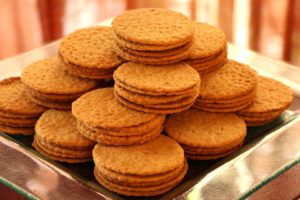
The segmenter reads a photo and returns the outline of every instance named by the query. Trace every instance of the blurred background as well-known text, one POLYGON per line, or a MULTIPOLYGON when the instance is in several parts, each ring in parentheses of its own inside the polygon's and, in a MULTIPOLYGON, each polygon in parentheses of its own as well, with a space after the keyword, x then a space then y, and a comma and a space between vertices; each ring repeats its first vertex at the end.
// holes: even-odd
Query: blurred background
POLYGON ((202 22, 206 22, 222 29, 226 34, 229 41, 242 48, 248 48, 270 57, 286 61, 292 64, 300 66, 300 0, 194 0, 0 0, 0 60, 32 49, 60 38, 64 35, 71 32, 76 29, 96 24, 103 20, 110 18, 121 13, 125 10, 143 7, 162 7, 181 12, 193 19, 202 22))

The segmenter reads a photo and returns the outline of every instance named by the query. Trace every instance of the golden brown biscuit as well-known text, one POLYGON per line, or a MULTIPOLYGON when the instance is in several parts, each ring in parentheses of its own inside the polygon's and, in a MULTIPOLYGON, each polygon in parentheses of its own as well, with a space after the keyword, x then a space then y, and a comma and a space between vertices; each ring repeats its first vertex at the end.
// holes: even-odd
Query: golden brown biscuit
POLYGON ((255 96, 254 95, 257 83, 257 77, 256 72, 249 67, 245 65, 239 63, 235 61, 230 60, 224 65, 220 68, 210 73, 204 74, 201 77, 201 89, 200 94, 193 107, 206 111, 211 112, 235 112, 244 108, 250 105, 253 101, 255 96))
POLYGON ((75 75, 87 78, 98 79, 103 79, 111 77, 114 69, 121 64, 122 64, 123 60, 114 52, 113 47, 114 41, 111 27, 100 26, 96 26, 78 30, 68 35, 63 38, 59 48, 59 53, 65 63, 65 68, 75 75))
POLYGON ((166 120, 165 129, 168 135, 183 145, 183 147, 188 158, 197 159, 213 159, 225 156, 237 150, 241 146, 246 135, 246 126, 243 119, 234 114, 218 113, 213 113, 203 112, 196 109, 189 109, 189 110, 176 114, 172 115, 166 120))
POLYGON ((250 106, 239 111, 237 114, 245 119, 247 126, 262 125, 268 123, 276 119, 290 105, 293 99, 293 93, 288 87, 281 83, 273 79, 260 76, 258 78, 258 83, 257 87, 256 96, 254 100, 254 103, 250 105, 250 106))
POLYGON ((34 134, 34 126, 38 118, 46 109, 46 108, 37 105, 32 102, 28 97, 26 93, 26 87, 22 83, 19 77, 13 77, 15 78, 10 78, 0 81, 0 95, 1 93, 0 101, 0 130, 6 133, 13 134, 23 134, 27 135, 34 134))
POLYGON ((139 9, 127 11, 120 15, 114 18, 112 25, 114 32, 119 36, 125 39, 130 41, 144 44, 159 45, 170 45, 179 43, 190 40, 192 38, 194 31, 193 23, 185 16, 179 13, 172 11, 160 8, 142 8, 139 9))
POLYGON ((36 132, 36 137, 35 135, 33 146, 40 152, 51 159, 57 160, 63 162, 68 162, 72 163, 77 162, 84 162, 88 161, 92 159, 92 150, 95 143, 80 135, 76 127, 76 119, 73 117, 71 112, 69 111, 48 110, 41 116, 37 123, 35 128, 36 132))
POLYGON ((136 126, 148 122, 159 115, 154 114, 139 112, 128 108, 124 106, 117 101, 114 96, 113 88, 103 88, 101 89, 94 90, 85 94, 76 100, 72 105, 72 112, 75 117, 82 122, 94 127, 111 128, 123 128, 127 127, 136 126), (88 109, 92 107, 94 109, 88 109))
POLYGON ((184 153, 182 149, 178 143, 172 139, 166 136, 162 135, 156 139, 140 145, 122 146, 117 147, 115 146, 109 146, 98 144, 95 147, 93 151, 93 158, 96 166, 104 167, 115 172, 132 175, 151 175, 158 174, 170 171, 175 169, 183 164, 184 160, 184 153))
POLYGON ((59 56, 55 56, 50 58, 38 61, 26 67, 22 73, 21 79, 24 84, 28 90, 28 93, 32 101, 40 105, 51 108, 58 109, 70 109, 71 102, 86 92, 97 87, 98 83, 97 81, 82 78, 72 75, 65 70, 63 66, 65 65, 59 56))
POLYGON ((129 62, 122 65, 116 70, 114 74, 114 78, 116 82, 121 82, 131 87, 141 90, 155 92, 161 95, 167 93, 174 93, 187 90, 192 88, 200 83, 200 78, 197 72, 193 68, 188 65, 182 63, 166 65, 158 67, 153 67, 153 66, 134 63, 129 62))

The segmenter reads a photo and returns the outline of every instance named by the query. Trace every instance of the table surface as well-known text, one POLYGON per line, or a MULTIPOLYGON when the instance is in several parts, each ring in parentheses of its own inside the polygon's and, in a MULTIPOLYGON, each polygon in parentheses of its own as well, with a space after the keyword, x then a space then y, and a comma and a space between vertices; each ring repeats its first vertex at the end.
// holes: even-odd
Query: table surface
MULTIPOLYGON (((294 100, 290 108, 293 112, 300 112, 300 78, 300 69, 285 63, 261 56, 255 53, 245 49, 239 49, 229 44, 229 58, 231 58, 250 65, 260 73, 260 74, 274 78, 281 81, 290 86, 293 90, 295 95, 294 100)), ((46 46, 18 56, 16 57, 0 61, 0 80, 6 77, 20 75, 21 70, 26 66, 36 60, 56 54, 57 50, 58 42, 54 42, 46 46)), ((300 143, 300 134, 296 134, 300 132, 300 123, 298 122, 291 127, 285 130, 285 134, 279 134, 270 141, 261 141, 254 150, 252 156, 260 156, 267 152, 260 150, 266 148, 266 145, 273 145, 273 147, 278 148, 278 153, 283 153, 280 151, 285 151, 286 154, 291 153, 294 159, 296 158, 300 159, 300 151, 299 147, 300 143), (282 142, 288 138, 289 142, 290 143, 282 142), (291 150, 288 153, 287 150, 291 150)), ((198 189, 204 185, 198 184, 198 188, 197 186, 181 197, 188 198, 192 194, 196 193, 199 197, 209 191, 213 191, 212 188, 206 187, 202 187, 202 192, 198 189)), ((290 155, 283 155, 268 153, 268 161, 274 165, 279 163, 284 164, 282 160, 287 159, 286 162, 291 161, 286 158, 281 156, 292 156, 290 155)), ((256 199, 255 194, 259 199, 266 193, 274 188, 272 185, 273 181, 252 195, 252 198, 256 199), (270 190, 263 189, 270 187, 270 190), (266 192, 260 192, 266 190, 266 192)), ((287 172, 291 174, 292 180, 300 180, 300 174, 299 172, 300 168, 296 166, 287 172)), ((293 191, 293 193, 290 197, 295 198, 300 192, 296 185, 291 185, 287 188, 284 189, 287 191, 293 191)), ((249 174, 245 174, 236 180, 240 180, 250 178, 249 174)), ((255 171, 251 171, 251 176, 256 176, 262 173, 260 170, 257 175, 255 171)), ((93 194, 90 194, 91 199, 100 195, 97 193, 93 194)), ((209 183, 209 177, 204 177, 205 183, 209 183)), ((240 188, 241 191, 236 193, 235 195, 241 194, 245 189, 240 188)), ((68 184, 74 184, 74 180, 70 179, 68 184)), ((81 186, 78 186, 79 190, 87 190, 81 186)), ((46 198, 45 194, 39 194, 38 196, 46 198)), ((249 182, 245 187, 252 186, 249 182)), ((17 149, 20 147, 10 144, 17 149)), ((284 181, 288 181, 285 178, 280 178, 284 181)), ((266 167, 265 164, 259 167, 266 167)), ((243 165, 239 165, 238 169, 242 170, 239 168, 243 165)), ((232 166, 236 163, 239 161, 235 161, 232 166)), ((3 190, 7 192, 7 188, 3 190)), ((46 163, 41 162, 41 165, 46 163)), ((81 194, 86 194, 86 191, 81 194)), ((228 166, 227 172, 230 168, 228 166)), ((283 175, 278 177, 285 177, 283 175)), ((0 194, 4 194, 1 191, 0 194)))

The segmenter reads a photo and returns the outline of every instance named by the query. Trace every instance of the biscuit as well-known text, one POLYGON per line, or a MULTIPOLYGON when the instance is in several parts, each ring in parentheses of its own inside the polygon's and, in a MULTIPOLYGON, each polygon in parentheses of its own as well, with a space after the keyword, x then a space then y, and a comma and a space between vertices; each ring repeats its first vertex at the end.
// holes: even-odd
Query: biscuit
POLYGON ((92 150, 95 143, 80 135, 76 127, 76 119, 72 116, 72 112, 68 111, 48 110, 40 117, 36 124, 35 128, 36 134, 34 140, 33 146, 40 152, 51 159, 63 162, 68 162, 72 163, 79 162, 84 162, 88 161, 92 159, 92 150))
POLYGON ((89 158, 69 158, 58 156, 53 155, 48 153, 44 150, 43 146, 40 145, 37 141, 38 140, 34 140, 32 146, 39 152, 46 157, 52 160, 54 160, 67 163, 81 163, 90 161, 91 160, 90 156, 89 158))
POLYGON ((190 47, 189 57, 184 62, 190 65, 194 68, 201 74, 209 73, 219 68, 226 63, 227 59, 227 43, 225 34, 221 30, 217 28, 204 23, 200 23, 194 22, 195 31, 193 39, 191 49, 190 47))
POLYGON ((82 78, 72 75, 66 71, 64 69, 63 65, 65 65, 59 56, 55 56, 50 58, 38 61, 26 67, 22 73, 21 79, 27 89, 32 101, 40 105, 51 108, 60 109, 69 109, 71 102, 86 92, 97 87, 98 83, 97 81, 82 78))
POLYGON ((121 136, 112 135, 102 134, 97 133, 92 130, 87 128, 83 123, 78 123, 77 127, 80 134, 89 139, 98 143, 106 145, 113 145, 117 146, 124 145, 141 144, 153 139, 159 136, 162 130, 162 126, 148 132, 139 135, 121 136))
POLYGON ((80 94, 96 87, 97 85, 97 81, 86 79, 81 78, 71 75, 66 71, 62 69, 64 64, 58 56, 55 56, 50 58, 38 61, 26 67, 22 73, 21 80, 25 85, 33 90, 43 93, 60 95, 76 94, 80 94), (61 87, 57 87, 58 84, 61 87))
POLYGON ((36 120, 34 122, 30 123, 26 122, 28 123, 23 123, 22 121, 20 122, 13 122, 9 119, 10 120, 4 120, 2 117, 0 120, 0 124, 4 125, 18 128, 22 128, 22 127, 24 128, 29 127, 27 128, 32 127, 30 128, 34 127, 36 120))
POLYGON ((254 100, 254 99, 256 95, 256 91, 255 89, 249 93, 245 95, 240 96, 232 98, 233 99, 215 99, 199 98, 197 99, 197 103, 198 101, 200 105, 202 103, 205 104, 211 103, 228 104, 234 104, 242 102, 254 100))
POLYGON ((188 168, 187 163, 184 158, 184 153, 180 145, 170 138, 161 134, 160 136, 155 139, 141 145, 121 146, 109 146, 98 144, 95 147, 93 151, 93 157, 95 164, 94 174, 98 182, 109 190, 125 195, 138 196, 151 196, 161 194, 173 188, 182 180, 186 173, 188 168))
POLYGON ((98 144, 95 147, 93 151, 93 157, 96 167, 103 167, 107 169, 118 173, 132 175, 139 175, 143 176, 150 175, 165 173, 175 169, 180 166, 184 163, 184 154, 183 150, 177 142, 170 138, 161 134, 159 137, 153 140, 146 143, 140 145, 122 146, 109 146, 98 144))
POLYGON ((85 68, 79 67, 73 64, 69 64, 71 63, 67 64, 66 64, 63 66, 69 73, 80 77, 92 79, 96 79, 100 80, 112 78, 113 71, 117 68, 115 68, 107 70, 102 70, 100 71, 96 69, 90 68, 85 68))
POLYGON ((113 39, 112 28, 103 26, 96 26, 78 30, 68 35, 63 38, 59 48, 59 53, 65 63, 66 68, 73 74, 84 77, 88 78, 99 79, 104 79, 112 76, 113 70, 118 66, 123 63, 123 59, 117 56, 113 49, 114 40, 113 39))
POLYGON ((215 103, 209 103, 197 102, 197 106, 200 106, 210 108, 221 108, 219 109, 226 108, 231 108, 239 106, 241 106, 248 103, 248 102, 252 103, 251 99, 250 101, 247 99, 245 99, 238 102, 228 103, 217 103, 219 102, 215 103))
POLYGON ((113 31, 119 36, 126 40, 134 42, 143 44, 158 45, 170 45, 179 43, 190 40, 193 37, 194 29, 193 23, 185 16, 179 13, 172 11, 160 8, 142 8, 139 9, 127 11, 120 15, 114 18, 112 23, 113 31))
POLYGON ((117 173, 115 172, 99 166, 96 169, 98 173, 99 174, 106 179, 111 182, 121 184, 119 185, 139 186, 149 186, 158 185, 169 181, 175 178, 180 172, 185 166, 186 168, 185 164, 182 164, 182 166, 180 166, 168 172, 152 175, 144 176, 136 175, 132 175, 117 173))
POLYGON ((96 169, 95 168, 94 174, 97 181, 105 187, 109 189, 110 190, 123 195, 130 196, 154 196, 165 193, 166 192, 170 190, 174 187, 179 184, 184 177, 187 171, 187 164, 185 164, 185 166, 181 172, 176 176, 172 179, 161 184, 159 184, 152 186, 133 186, 123 185, 117 184, 106 179, 99 173, 98 173, 96 169))
POLYGON ((120 128, 112 128, 106 129, 108 128, 94 127, 90 126, 80 121, 77 121, 77 126, 80 125, 82 125, 87 129, 98 134, 116 136, 130 136, 141 135, 148 132, 152 131, 163 124, 165 119, 165 115, 160 115, 148 122, 135 126, 120 128))
MULTIPOLYGON (((118 84, 115 84, 114 88, 115 92, 119 94, 122 97, 129 100, 130 101, 135 102, 139 104, 143 103, 144 104, 153 104, 170 103, 180 100, 184 98, 190 97, 194 92, 195 91, 189 92, 185 93, 187 94, 177 95, 168 95, 154 96, 142 94, 136 93, 138 92, 133 92, 124 88, 118 84)), ((195 90, 197 89, 196 87, 195 90)))
POLYGON ((68 147, 87 148, 93 147, 94 144, 95 143, 81 136, 78 132, 76 128, 76 119, 72 115, 70 111, 48 110, 40 117, 35 127, 36 132, 36 136, 42 140, 48 143, 56 144, 57 146, 68 147))
POLYGON ((193 60, 196 59, 205 58, 211 56, 216 55, 226 49, 227 44, 226 37, 223 31, 217 28, 207 24, 194 22, 195 30, 192 47, 191 50, 190 54, 189 59, 193 60))
POLYGON ((46 142, 39 139, 39 137, 35 136, 34 140, 45 152, 51 155, 64 158, 90 158, 91 160, 92 154, 92 148, 88 149, 79 149, 73 148, 75 149, 68 148, 64 148, 51 143, 46 142))
POLYGON ((293 99, 293 94, 290 88, 279 82, 273 79, 260 76, 259 75, 258 80, 256 95, 253 103, 248 107, 241 110, 237 112, 238 115, 244 118, 248 126, 261 125, 268 123, 276 119, 291 103, 293 99))
POLYGON ((37 105, 38 105, 49 108, 49 109, 66 110, 70 110, 71 108, 71 102, 61 102, 53 101, 49 101, 42 99, 40 99, 34 96, 30 95, 30 93, 28 93, 28 96, 31 101, 37 105))
POLYGON ((43 107, 33 104, 28 98, 27 93, 26 95, 26 90, 19 77, 15 77, 13 78, 9 78, 1 81, 0 84, 0 91, 1 95, 0 100, 0 111, 1 116, 10 118, 14 118, 13 115, 16 118, 22 118, 23 115, 25 117, 23 118, 33 117, 37 117, 41 115, 46 109, 43 107))
POLYGON ((180 143, 183 147, 188 158, 197 159, 213 159, 225 156, 237 150, 242 144, 246 135, 246 126, 243 119, 234 114, 228 113, 211 113, 200 111, 196 109, 189 109, 189 110, 179 113, 171 115, 166 121, 165 126, 165 130, 168 135, 180 143))
MULTIPOLYGON (((32 114, 28 115, 28 114, 25 115, 12 113, 4 112, 0 110, 0 116, 7 118, 16 119, 25 119, 37 117, 37 115, 36 114, 32 114)), ((33 104, 36 106, 39 106, 35 104, 33 104)), ((28 96, 27 99, 29 99, 28 96)), ((46 110, 45 107, 44 109, 46 110)))
MULTIPOLYGON (((145 104, 141 99, 137 101, 142 105, 149 108, 165 109, 169 109, 181 107, 186 106, 193 104, 196 99, 198 96, 199 92, 196 91, 195 93, 191 95, 186 97, 182 97, 181 99, 175 101, 163 103, 155 104, 145 104)), ((116 96, 119 96, 123 98, 124 99, 126 99, 126 97, 119 94, 117 89, 115 92, 116 96)), ((129 100, 129 101, 134 103, 139 104, 139 103, 132 101, 129 100)), ((131 99, 130 97, 129 99, 131 99)), ((135 100, 134 98, 133 100, 135 100)))
POLYGON ((193 160, 212 160, 222 158, 227 156, 233 153, 239 149, 241 147, 237 147, 229 151, 221 153, 211 154, 191 154, 187 153, 185 154, 188 159, 193 160))
POLYGON ((114 33, 114 38, 117 45, 123 47, 127 48, 131 50, 140 51, 152 51, 154 52, 159 51, 157 52, 162 51, 173 50, 173 49, 187 45, 190 45, 191 41, 185 41, 178 43, 170 45, 157 45, 143 44, 130 41, 124 39, 114 33))
POLYGON ((248 101, 250 102, 247 102, 243 104, 237 106, 227 107, 214 107, 216 108, 212 107, 203 106, 196 104, 194 104, 193 107, 207 112, 217 112, 221 113, 226 112, 235 112, 245 108, 251 105, 252 103, 252 101, 248 101))
POLYGON ((257 82, 257 77, 256 72, 246 65, 244 65, 235 61, 229 60, 226 64, 217 70, 211 73, 206 74, 200 77, 202 78, 201 87, 200 98, 213 99, 217 100, 218 99, 233 99, 236 97, 240 97, 248 94, 254 90, 256 86, 257 82))
POLYGON ((66 102, 70 102, 75 99, 82 95, 84 93, 73 94, 69 95, 65 95, 49 94, 36 91, 28 87, 26 87, 27 94, 30 96, 33 96, 37 98, 42 100, 49 101, 66 102))
POLYGON ((145 64, 156 65, 163 65, 175 63, 179 62, 187 58, 189 54, 188 50, 181 53, 165 57, 150 57, 135 55, 125 51, 126 50, 120 49, 122 48, 115 47, 115 50, 118 55, 124 59, 128 61, 145 64))
POLYGON ((155 92, 161 95, 167 93, 171 93, 182 92, 186 90, 190 89, 200 83, 200 78, 197 72, 193 68, 188 65, 181 63, 166 65, 158 67, 153 67, 153 66, 134 63, 129 62, 122 65, 115 71, 113 75, 115 82, 122 82, 127 85, 134 88, 141 90, 155 92))
POLYGON ((26 118, 13 118, 3 117, 0 113, 0 125, 1 123, 4 124, 13 126, 16 125, 22 127, 34 127, 35 124, 38 119, 38 117, 26 118))
POLYGON ((191 94, 195 92, 196 87, 197 87, 201 84, 198 84, 192 87, 185 90, 180 91, 166 92, 161 92, 151 91, 143 90, 132 87, 128 85, 127 85, 119 80, 115 79, 115 84, 121 86, 121 87, 126 89, 127 90, 135 93, 147 95, 156 97, 157 96, 166 96, 166 98, 170 98, 168 97, 176 95, 181 96, 183 96, 187 94, 191 94))
POLYGON ((200 75, 201 75, 212 72, 218 69, 224 65, 225 65, 227 61, 222 61, 224 62, 220 62, 219 64, 214 65, 210 65, 207 69, 203 69, 199 68, 195 65, 193 66, 191 65, 193 68, 197 70, 200 75))
POLYGON ((140 144, 152 140, 160 135, 165 117, 164 115, 149 114, 133 110, 121 104, 114 95, 113 88, 102 88, 104 89, 95 90, 84 95, 73 103, 72 111, 78 122, 77 126, 80 134, 96 142, 107 145, 125 145, 140 144), (94 109, 85 109, 92 106, 94 109))
POLYGON ((14 127, 5 125, 1 125, 0 123, 0 132, 3 132, 9 134, 14 134, 29 135, 33 135, 34 133, 34 128, 32 127, 14 127))
POLYGON ((244 108, 248 106, 254 101, 255 95, 254 95, 257 83, 257 76, 255 71, 251 69, 247 66, 239 63, 235 61, 230 60, 224 65, 220 68, 210 73, 204 74, 201 77, 201 89, 200 94, 193 107, 206 111, 211 112, 235 112, 244 108))
POLYGON ((167 56, 171 56, 176 55, 188 50, 191 46, 191 42, 188 43, 181 46, 166 50, 156 51, 151 51, 147 50, 141 51, 143 50, 137 50, 126 47, 118 43, 116 44, 116 48, 122 49, 121 50, 129 53, 130 54, 138 56, 149 57, 157 57, 161 58, 167 56))
POLYGON ((103 88, 88 92, 76 100, 72 105, 72 112, 75 117, 80 121, 90 125, 94 127, 111 128, 123 128, 127 127, 136 126, 150 121, 159 115, 154 114, 139 112, 128 108, 119 103, 119 102, 114 96, 113 88, 103 88))
POLYGON ((34 134, 34 126, 38 118, 46 109, 33 103, 28 97, 26 93, 26 88, 22 83, 19 77, 10 78, 0 81, 0 91, 1 95, 0 100, 0 130, 6 133, 13 134, 18 134, 29 135, 34 134))
POLYGON ((227 51, 222 51, 219 55, 211 57, 208 58, 210 59, 199 59, 199 61, 195 60, 196 61, 190 60, 185 60, 184 62, 188 64, 198 71, 201 74, 207 73, 215 70, 223 66, 227 61, 227 51))
POLYGON ((116 100, 117 98, 119 102, 132 109, 143 112, 147 113, 162 114, 170 114, 180 112, 186 110, 192 106, 192 104, 185 106, 174 108, 152 108, 146 107, 142 105, 136 104, 127 100, 122 97, 118 96, 118 94, 115 94, 116 100))

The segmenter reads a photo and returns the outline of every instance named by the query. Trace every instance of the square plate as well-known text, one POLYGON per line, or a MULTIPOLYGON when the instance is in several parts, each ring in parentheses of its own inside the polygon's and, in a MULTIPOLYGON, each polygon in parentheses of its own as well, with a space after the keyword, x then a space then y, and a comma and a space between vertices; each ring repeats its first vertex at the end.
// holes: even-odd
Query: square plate
MULTIPOLYGON (((262 186, 289 168, 300 162, 300 138, 294 129, 300 130, 300 115, 291 111, 286 111, 275 121, 265 126, 249 128, 244 146, 233 154, 223 159, 208 161, 189 161, 189 170, 187 175, 178 186, 164 195, 147 199, 168 199, 173 198, 188 199, 192 198, 203 199, 228 199, 245 198, 262 186)), ((118 195, 105 189, 96 182, 92 174, 94 166, 92 162, 81 164, 64 164, 50 160, 37 152, 31 146, 33 136, 13 136, 0 133, 0 182, 14 189, 18 192, 31 199, 39 198, 48 199, 133 199, 128 197, 118 195)), ((5 60, 0 62, 0 80, 12 76, 18 76, 24 67, 37 60, 55 55, 58 47, 58 41, 43 47, 10 59, 5 60)), ((238 51, 236 47, 229 45, 229 57, 242 61, 247 58, 246 63, 252 64, 251 60, 255 62, 253 66, 261 73, 274 76, 292 87, 297 95, 300 88, 297 81, 279 76, 282 71, 286 70, 290 72, 294 70, 296 76, 300 71, 288 66, 269 60, 270 64, 277 67, 272 68, 271 72, 266 68, 254 65, 266 60, 260 56, 246 50, 238 51)))

